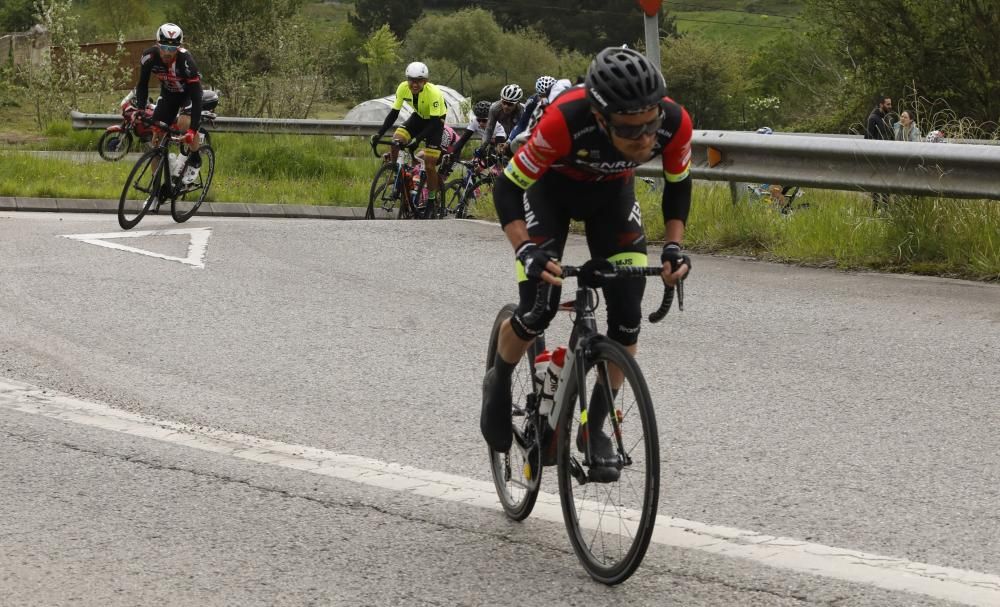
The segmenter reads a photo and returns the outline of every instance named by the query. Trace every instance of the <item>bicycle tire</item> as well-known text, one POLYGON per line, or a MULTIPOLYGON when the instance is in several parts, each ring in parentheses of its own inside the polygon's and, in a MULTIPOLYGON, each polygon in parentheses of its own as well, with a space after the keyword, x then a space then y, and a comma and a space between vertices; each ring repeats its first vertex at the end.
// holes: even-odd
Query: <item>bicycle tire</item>
POLYGON ((459 178, 451 181, 446 184, 443 192, 444 202, 442 217, 446 217, 450 215, 460 219, 464 216, 463 187, 463 179, 459 178))
MULTIPOLYGON (((540 488, 542 469, 541 464, 537 465, 537 475, 533 475, 533 480, 524 478, 525 472, 524 464, 528 463, 526 454, 516 439, 507 453, 497 452, 488 447, 491 474, 497 493, 506 516, 515 521, 521 521, 529 516, 536 502, 540 488), (513 466, 511 460, 515 461, 513 466)), ((515 368, 512 380, 514 402, 525 399, 524 386, 529 390, 533 390, 531 365, 533 348, 529 350, 515 368)), ((499 339, 499 331, 504 321, 512 317, 517 308, 516 304, 508 304, 500 310, 494 322, 490 337, 486 360, 486 369, 493 366, 499 339)))
MULTIPOLYGON (((625 449, 633 461, 623 467, 620 478, 614 483, 589 482, 581 485, 574 475, 574 466, 578 472, 584 468, 573 456, 578 453, 575 444, 576 429, 580 421, 578 385, 569 392, 557 426, 558 442, 557 469, 559 490, 564 519, 573 549, 584 568, 593 579, 607 585, 619 584, 629 578, 640 565, 648 547, 655 522, 659 497, 659 448, 655 416, 647 385, 636 362, 623 346, 607 338, 597 338, 591 345, 591 355, 586 362, 585 389, 592 394, 590 380, 602 363, 615 365, 624 372, 624 382, 613 402, 620 420, 619 427, 625 449), (619 518, 606 525, 603 517, 616 514, 619 518), (613 505, 596 503, 603 497, 613 505), (608 551, 617 552, 618 556, 612 559, 608 551), (642 439, 642 448, 638 449, 638 438, 642 439), (637 433, 635 427, 637 421, 641 427, 637 433)), ((563 372, 573 372, 570 367, 563 372)))
POLYGON ((365 215, 365 219, 375 219, 375 204, 376 200, 380 201, 379 207, 382 208, 381 201, 389 200, 385 196, 385 190, 395 182, 395 167, 390 163, 384 163, 377 171, 372 181, 370 191, 369 200, 365 215))
POLYGON ((136 226, 155 203, 162 202, 157 200, 167 160, 166 152, 161 148, 154 148, 144 154, 134 165, 126 181, 119 201, 118 212, 119 225, 126 230, 136 226), (134 201, 128 198, 134 186, 135 191, 139 193, 134 201), (159 163, 155 168, 151 167, 155 158, 159 158, 159 163), (149 181, 144 181, 148 173, 149 181))
POLYGON ((127 130, 114 132, 110 131, 105 131, 101 136, 97 145, 99 156, 103 159, 107 161, 115 162, 125 157, 130 150, 133 142, 132 134, 127 130))

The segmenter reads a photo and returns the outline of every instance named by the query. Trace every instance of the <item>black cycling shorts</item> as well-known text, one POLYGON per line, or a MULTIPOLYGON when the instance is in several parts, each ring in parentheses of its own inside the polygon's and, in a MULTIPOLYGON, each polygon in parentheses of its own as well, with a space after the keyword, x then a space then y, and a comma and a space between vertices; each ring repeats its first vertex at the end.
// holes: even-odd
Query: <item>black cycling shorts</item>
POLYGON ((409 141, 416 139, 423 140, 426 148, 440 151, 444 129, 444 117, 436 117, 428 119, 423 118, 414 112, 410 116, 400 127, 398 127, 396 132, 404 131, 409 141))
POLYGON ((152 118, 155 121, 161 121, 171 126, 177 118, 179 113, 182 108, 191 103, 189 94, 184 93, 179 94, 170 94, 161 96, 157 101, 155 109, 152 118))
MULTIPOLYGON (((595 182, 577 182, 555 172, 549 172, 526 191, 524 200, 527 228, 532 241, 562 259, 571 220, 584 221, 587 242, 591 257, 608 259, 617 264, 647 266, 646 254, 647 248, 639 204, 634 191, 634 178, 595 182)), ((602 289, 607 311, 608 324, 607 335, 624 345, 633 345, 637 342, 641 320, 641 304, 645 286, 645 280, 620 280, 602 289)), ((555 315, 561 289, 553 287, 545 313, 535 326, 526 326, 521 318, 534 306, 539 280, 525 277, 522 265, 517 263, 520 300, 514 323, 514 330, 524 340, 542 333, 555 315)), ((586 259, 565 260, 572 265, 581 265, 586 259)))

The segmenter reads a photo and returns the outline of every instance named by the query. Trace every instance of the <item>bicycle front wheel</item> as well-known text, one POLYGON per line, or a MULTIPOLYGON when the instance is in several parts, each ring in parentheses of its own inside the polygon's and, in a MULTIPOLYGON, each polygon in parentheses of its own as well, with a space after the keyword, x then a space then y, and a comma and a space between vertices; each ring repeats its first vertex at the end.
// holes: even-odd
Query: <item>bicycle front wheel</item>
POLYGON ((375 208, 382 208, 391 211, 392 207, 397 203, 398 193, 393 191, 397 175, 396 168, 390 163, 385 163, 377 171, 371 185, 368 205, 366 210, 365 219, 375 219, 376 215, 375 208))
MULTIPOLYGON (((568 394, 558 423, 558 484, 564 518, 573 548, 585 569, 597 581, 610 585, 621 583, 630 577, 640 564, 648 547, 655 522, 659 496, 659 458, 658 435, 653 407, 646 383, 636 362, 622 345, 607 339, 593 342, 592 355, 586 363, 585 384, 568 394), (617 372, 624 376, 623 384, 613 395, 611 408, 618 421, 614 426, 609 414, 602 429, 615 440, 616 433, 621 440, 615 442, 623 465, 617 482, 601 482, 589 479, 584 456, 576 446, 582 416, 578 406, 580 389, 585 390, 591 403, 595 389, 603 390, 617 372)), ((574 372, 569 367, 563 372, 574 372)))
POLYGON ((457 179, 446 184, 444 193, 447 210, 447 215, 452 215, 459 219, 464 218, 467 214, 468 205, 471 197, 468 190, 465 186, 465 179, 457 179))
POLYGON ((146 153, 136 162, 127 179, 120 198, 118 209, 118 218, 120 226, 126 230, 133 228, 149 210, 161 202, 158 198, 166 164, 166 155, 162 148, 154 148, 146 153))
POLYGON ((171 201, 171 214, 176 223, 183 223, 192 217, 205 200, 214 176, 214 151, 207 144, 200 147, 198 151, 201 158, 201 165, 195 178, 190 184, 182 185, 179 195, 171 201))
MULTIPOLYGON (((535 439, 535 430, 525 410, 525 404, 529 395, 533 395, 532 372, 534 346, 519 360, 512 377, 512 402, 515 408, 513 422, 514 440, 507 454, 488 449, 491 471, 497 493, 506 515, 513 520, 518 521, 525 519, 533 509, 539 492, 542 468, 540 446, 532 446, 535 439)), ((497 352, 501 324, 512 316, 517 308, 516 304, 508 304, 501 309, 496 318, 491 333, 486 362, 487 369, 492 368, 497 352)))

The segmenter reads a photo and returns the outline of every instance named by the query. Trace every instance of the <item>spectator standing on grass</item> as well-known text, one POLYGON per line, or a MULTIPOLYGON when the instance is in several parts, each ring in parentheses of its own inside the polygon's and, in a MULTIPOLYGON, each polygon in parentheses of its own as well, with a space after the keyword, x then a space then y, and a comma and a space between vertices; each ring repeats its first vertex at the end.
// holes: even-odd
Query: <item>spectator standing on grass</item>
POLYGON ((914 120, 914 113, 910 110, 903 110, 900 114, 900 121, 893 123, 894 137, 895 141, 903 141, 918 142, 922 140, 922 135, 914 120))
MULTIPOLYGON (((883 94, 876 99, 876 105, 869 115, 866 122, 865 139, 878 140, 893 140, 893 131, 889 121, 889 115, 892 109, 892 102, 891 98, 883 94)), ((872 194, 874 208, 875 212, 887 210, 889 201, 889 194, 877 193, 872 194)))

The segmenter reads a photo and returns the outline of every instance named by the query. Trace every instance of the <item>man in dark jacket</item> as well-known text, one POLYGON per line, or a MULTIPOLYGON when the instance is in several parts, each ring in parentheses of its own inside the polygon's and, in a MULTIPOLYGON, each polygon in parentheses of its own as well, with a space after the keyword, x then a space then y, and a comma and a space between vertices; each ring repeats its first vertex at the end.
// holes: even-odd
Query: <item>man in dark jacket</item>
POLYGON ((882 140, 894 140, 892 127, 889 123, 889 115, 892 109, 892 103, 891 98, 884 96, 880 96, 876 101, 877 104, 868 117, 866 126, 865 139, 882 140))
MULTIPOLYGON (((892 109, 892 103, 891 98, 881 94, 876 100, 876 106, 869 115, 866 124, 865 139, 878 140, 894 140, 893 130, 890 124, 890 119, 889 115, 892 109)), ((872 196, 875 212, 887 210, 889 199, 889 194, 873 193, 872 196)))

